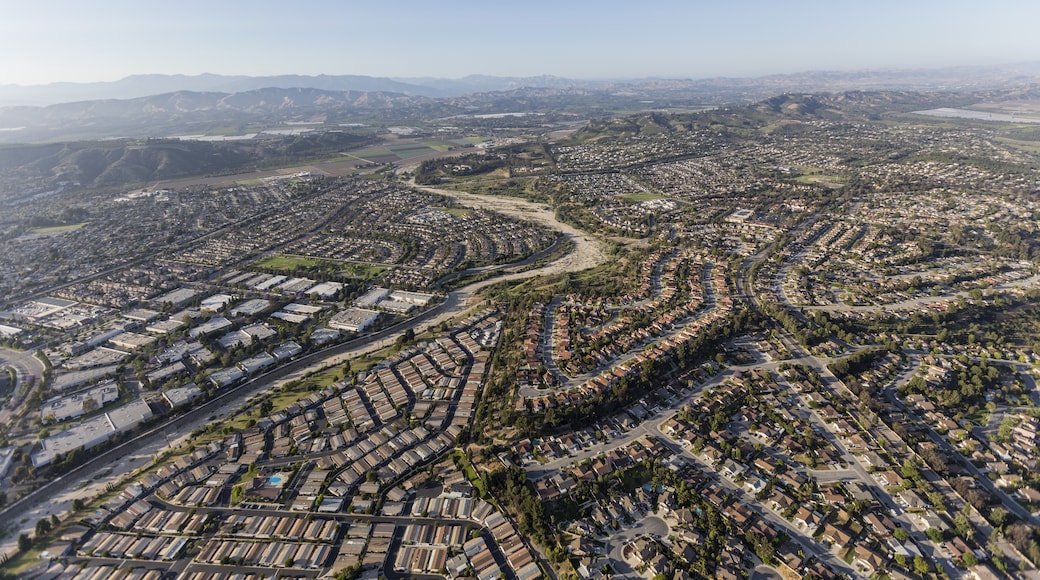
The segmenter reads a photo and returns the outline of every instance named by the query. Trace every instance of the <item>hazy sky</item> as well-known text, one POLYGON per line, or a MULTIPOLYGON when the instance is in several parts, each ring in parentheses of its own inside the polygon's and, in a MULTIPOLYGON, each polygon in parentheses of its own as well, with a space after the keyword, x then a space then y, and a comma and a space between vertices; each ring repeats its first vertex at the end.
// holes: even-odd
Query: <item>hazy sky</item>
POLYGON ((178 0, 160 3, 149 0, 5 0, 0 12, 0 84, 112 80, 138 73, 271 75, 276 74, 354 74, 397 77, 432 76, 455 78, 471 74, 522 76, 545 74, 582 78, 752 76, 813 70, 850 70, 1010 63, 1040 60, 1040 2, 1033 0, 625 0, 478 0, 309 0, 178 0))

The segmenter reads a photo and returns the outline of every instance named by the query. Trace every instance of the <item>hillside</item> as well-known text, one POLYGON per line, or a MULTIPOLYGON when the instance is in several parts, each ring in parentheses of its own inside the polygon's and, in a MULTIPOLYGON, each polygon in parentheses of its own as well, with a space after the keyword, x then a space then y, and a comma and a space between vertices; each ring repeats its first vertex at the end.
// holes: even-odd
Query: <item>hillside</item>
POLYGON ((184 91, 125 100, 104 100, 57 104, 45 107, 14 107, 0 108, 0 126, 9 129, 0 133, 0 140, 8 142, 33 142, 122 137, 161 137, 179 134, 205 133, 212 128, 251 124, 274 125, 296 121, 323 120, 328 114, 347 113, 363 117, 379 117, 389 111, 396 117, 413 117, 437 111, 439 107, 434 101, 423 97, 410 97, 399 93, 269 88, 237 93, 221 93, 184 91))
POLYGON ((122 186, 199 175, 233 173, 267 165, 286 164, 334 154, 338 151, 367 143, 370 138, 339 132, 328 132, 277 139, 254 140, 247 142, 212 142, 165 140, 119 140, 59 143, 39 145, 12 145, 0 147, 0 197, 9 201, 32 192, 49 189, 62 182, 76 183, 87 189, 122 186))
POLYGON ((574 134, 571 141, 580 142, 605 138, 633 137, 687 131, 697 128, 726 127, 739 133, 765 130, 780 122, 805 122, 815 120, 842 120, 850 122, 875 120, 916 110, 943 107, 964 107, 989 99, 1021 98, 1022 94, 1035 94, 1035 91, 1000 91, 961 93, 922 93, 907 91, 851 91, 832 93, 808 94, 785 93, 744 105, 712 109, 697 113, 671 114, 652 112, 624 117, 595 120, 574 134))
POLYGON ((471 76, 458 79, 393 79, 352 75, 290 75, 263 77, 208 75, 139 75, 108 83, 64 83, 24 87, 0 84, 0 143, 23 143, 111 138, 140 138, 202 133, 229 127, 256 128, 300 121, 333 123, 413 123, 454 116, 524 112, 564 112, 593 117, 650 109, 685 109, 709 106, 739 106, 779 95, 822 93, 835 95, 874 94, 881 90, 904 96, 914 91, 966 92, 1027 90, 1038 83, 1040 64, 905 71, 815 72, 748 78, 599 80, 570 79, 552 76, 520 77, 471 76))
POLYGON ((66 82, 26 86, 0 84, 0 106, 27 105, 39 106, 91 100, 130 99, 183 91, 232 93, 271 88, 305 88, 335 91, 389 92, 435 98, 461 96, 474 93, 501 92, 529 88, 601 90, 612 93, 633 92, 647 98, 671 98, 680 94, 707 103, 734 103, 749 102, 784 92, 830 92, 852 90, 876 90, 958 91, 1005 88, 1035 81, 1040 73, 1040 62, 1010 65, 961 67, 921 70, 814 71, 749 78, 659 78, 603 80, 567 78, 550 75, 519 77, 475 74, 460 78, 391 78, 360 75, 290 75, 256 76, 208 74, 192 75, 147 74, 132 75, 115 81, 82 83, 66 82))
MULTIPOLYGON (((311 89, 267 89, 234 94, 181 92, 125 101, 95 101, 24 109, 18 121, 35 124, 34 134, 63 134, 96 133, 103 127, 131 134, 156 131, 203 132, 211 126, 229 127, 264 120, 281 123, 316 119, 330 127, 364 115, 389 121, 520 111, 584 112, 595 119, 572 136, 571 143, 697 131, 728 139, 779 131, 785 133, 810 129, 814 120, 861 122, 893 119, 915 110, 943 107, 961 107, 978 103, 1037 98, 1038 90, 1014 90, 961 93, 922 93, 906 91, 856 91, 814 94, 782 94, 745 105, 712 109, 697 113, 649 112, 618 117, 603 113, 601 107, 630 104, 632 97, 613 97, 602 92, 583 89, 522 89, 437 99, 389 93, 334 92, 311 89)), ((361 145, 373 138, 333 130, 297 136, 214 142, 127 138, 98 141, 72 138, 59 143, 0 146, 0 195, 26 195, 52 189, 60 182, 78 183, 83 188, 115 187, 188 176, 232 173, 258 167, 304 162, 361 145)), ((0 110, 0 126, 16 119, 12 109, 0 110)))

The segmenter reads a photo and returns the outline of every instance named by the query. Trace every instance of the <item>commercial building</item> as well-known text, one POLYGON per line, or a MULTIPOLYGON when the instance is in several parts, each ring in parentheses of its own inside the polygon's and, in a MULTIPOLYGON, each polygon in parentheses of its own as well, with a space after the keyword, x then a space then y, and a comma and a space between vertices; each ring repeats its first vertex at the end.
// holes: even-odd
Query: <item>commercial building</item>
POLYGON ((180 387, 168 389, 162 392, 164 399, 174 408, 176 408, 190 404, 195 399, 199 397, 202 393, 195 383, 190 383, 180 387))
POLYGON ((380 315, 377 311, 358 308, 348 308, 333 316, 328 323, 329 328, 351 332, 361 332, 365 330, 377 321, 380 315))
POLYGON ((49 465, 56 457, 78 449, 88 450, 106 441, 116 433, 132 429, 152 416, 151 408, 143 400, 139 399, 128 404, 88 420, 69 429, 48 437, 41 441, 41 449, 31 455, 33 466, 37 468, 49 465))

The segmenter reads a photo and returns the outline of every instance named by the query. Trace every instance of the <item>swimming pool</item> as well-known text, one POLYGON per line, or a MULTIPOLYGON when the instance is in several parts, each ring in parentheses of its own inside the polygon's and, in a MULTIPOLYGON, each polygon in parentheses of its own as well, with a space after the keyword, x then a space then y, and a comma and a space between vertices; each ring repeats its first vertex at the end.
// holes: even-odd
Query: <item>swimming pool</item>
POLYGON ((273 475, 268 478, 268 483, 273 486, 278 486, 282 484, 284 480, 281 475, 273 475))

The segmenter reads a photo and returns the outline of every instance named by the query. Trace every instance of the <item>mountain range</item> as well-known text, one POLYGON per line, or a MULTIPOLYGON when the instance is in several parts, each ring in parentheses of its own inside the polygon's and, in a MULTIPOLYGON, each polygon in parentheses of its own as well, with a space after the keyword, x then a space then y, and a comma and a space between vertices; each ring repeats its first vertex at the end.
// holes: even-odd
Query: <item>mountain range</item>
POLYGON ((998 88, 1025 82, 1036 82, 1040 76, 1040 61, 1010 65, 898 70, 818 71, 747 78, 663 79, 656 78, 609 80, 572 79, 550 75, 527 77, 472 75, 456 79, 430 77, 414 78, 394 78, 357 75, 323 75, 235 76, 212 74, 190 75, 168 75, 158 74, 132 75, 116 81, 85 83, 64 82, 29 86, 0 83, 0 107, 16 105, 41 106, 79 101, 113 99, 129 99, 181 91, 234 93, 270 88, 306 88, 336 91, 390 92, 434 98, 453 97, 478 92, 508 91, 523 88, 581 89, 596 90, 651 90, 728 91, 758 87, 802 92, 856 90, 958 90, 998 88))
POLYGON ((318 123, 327 128, 360 123, 412 123, 453 116, 526 112, 599 115, 643 109, 747 104, 784 93, 895 90, 970 92, 985 90, 1021 90, 1040 85, 1040 63, 1003 66, 906 71, 815 72, 754 78, 674 79, 645 79, 622 81, 590 81, 549 76, 527 77, 470 76, 460 79, 417 78, 397 79, 350 75, 248 77, 213 75, 139 75, 108 83, 62 83, 34 86, 0 85, 0 103, 33 103, 0 107, 0 143, 34 143, 92 139, 161 137, 212 132, 242 134, 290 123, 318 123))
MULTIPOLYGON (((267 138, 211 142, 186 139, 120 139, 0 145, 0 203, 19 203, 43 192, 65 189, 110 189, 204 174, 219 175, 302 163, 378 142, 377 135, 330 130, 267 138)), ((595 117, 574 135, 579 140, 633 136, 645 133, 688 131, 690 123, 700 123, 703 128, 737 127, 739 132, 781 125, 784 131, 813 130, 811 122, 824 119, 860 123, 916 110, 946 106, 959 107, 989 99, 996 95, 1034 102, 1040 98, 1040 91, 1005 90, 962 92, 862 91, 810 94, 782 94, 742 106, 722 107, 702 112, 671 115, 652 110, 636 115, 595 117)), ((159 113, 176 117, 175 112, 198 116, 203 105, 215 119, 290 111, 312 107, 392 107, 397 100, 440 112, 453 108, 459 110, 482 99, 470 96, 447 99, 409 97, 394 93, 331 92, 312 89, 263 89, 230 95, 182 92, 125 101, 102 101, 99 110, 112 105, 111 116, 131 103, 142 118, 159 113)), ((577 89, 529 89, 490 94, 499 102, 511 95, 515 105, 521 101, 537 106, 544 103, 581 102, 595 96, 577 89)))
POLYGON ((468 93, 512 90, 524 87, 557 88, 603 88, 611 83, 604 81, 583 81, 546 75, 533 77, 504 77, 473 75, 458 79, 426 78, 398 79, 357 75, 325 75, 233 76, 212 74, 190 75, 171 75, 150 74, 129 76, 116 81, 87 83, 59 83, 25 86, 0 83, 0 106, 41 106, 80 101, 114 99, 131 99, 181 91, 202 92, 236 93, 272 88, 305 88, 332 91, 391 92, 405 95, 435 98, 459 96, 468 93))

